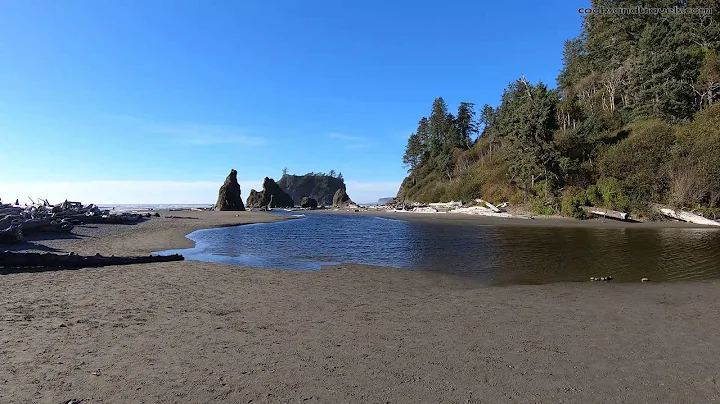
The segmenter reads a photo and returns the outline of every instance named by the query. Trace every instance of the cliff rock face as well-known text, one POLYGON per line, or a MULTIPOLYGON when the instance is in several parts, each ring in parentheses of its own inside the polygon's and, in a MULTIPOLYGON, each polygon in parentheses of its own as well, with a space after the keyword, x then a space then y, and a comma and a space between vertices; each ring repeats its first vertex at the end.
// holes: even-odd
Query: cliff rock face
POLYGON ((257 208, 262 206, 262 192, 257 192, 256 190, 252 189, 251 190, 248 197, 246 202, 246 206, 249 208, 257 208))
POLYGON ((344 189, 340 189, 336 191, 336 192, 333 198, 333 207, 347 207, 354 204, 344 189))
POLYGON ((317 201, 313 198, 307 197, 303 197, 302 201, 301 202, 301 207, 304 208, 315 209, 319 206, 318 205, 317 201))
POLYGON ((263 189, 260 193, 252 189, 249 196, 247 199, 247 207, 252 208, 269 207, 286 208, 294 206, 294 202, 292 197, 283 191, 273 179, 265 177, 263 184, 263 189))
POLYGON ((215 210, 226 211, 244 211, 246 210, 241 197, 241 189, 237 179, 237 171, 233 168, 220 188, 217 202, 215 206, 215 210))
POLYGON ((387 204, 391 202, 396 198, 394 197, 386 197, 384 198, 380 198, 377 203, 379 205, 383 205, 387 204))
POLYGON ((315 199, 319 206, 331 206, 333 202, 333 195, 340 189, 347 189, 343 179, 334 176, 321 174, 309 173, 302 176, 285 174, 278 182, 279 186, 292 197, 295 205, 301 205, 303 197, 307 197, 315 199))

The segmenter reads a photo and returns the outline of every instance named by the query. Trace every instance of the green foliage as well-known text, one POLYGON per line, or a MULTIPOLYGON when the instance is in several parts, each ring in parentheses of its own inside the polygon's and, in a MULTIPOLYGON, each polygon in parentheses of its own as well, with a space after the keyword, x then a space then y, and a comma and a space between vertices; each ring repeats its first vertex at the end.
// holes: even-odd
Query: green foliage
POLYGON ((582 188, 576 187, 566 189, 563 193, 561 204, 561 214, 565 216, 581 219, 585 219, 587 216, 586 212, 579 207, 586 206, 589 202, 586 192, 582 188))
POLYGON ((686 206, 704 206, 710 208, 720 207, 720 102, 715 104, 697 115, 695 121, 680 128, 677 143, 673 151, 673 158, 670 164, 671 190, 671 202, 679 207, 686 206))
POLYGON ((599 203, 594 203, 595 206, 599 206, 614 210, 623 211, 628 211, 630 207, 630 200, 623 190, 622 184, 618 179, 611 177, 602 177, 597 182, 595 195, 599 195, 599 203))
POLYGON ((619 179, 625 184, 638 199, 645 197, 658 202, 662 200, 661 194, 666 192, 669 180, 665 167, 670 155, 675 139, 672 128, 669 124, 658 121, 650 121, 636 125, 631 129, 631 133, 628 138, 608 148, 601 157, 600 166, 600 171, 602 175, 619 179))
MULTIPOLYGON (((581 35, 564 43, 562 71, 558 77, 558 90, 550 89, 542 83, 531 84, 524 77, 509 84, 502 95, 499 106, 484 105, 477 115, 473 103, 461 102, 454 117, 441 97, 434 99, 429 115, 419 121, 417 130, 409 137, 403 160, 409 171, 397 197, 409 201, 432 202, 481 198, 498 202, 523 203, 536 213, 584 217, 583 205, 596 206, 648 216, 653 203, 670 203, 712 213, 720 207, 720 102, 720 20, 715 16, 589 14, 584 17, 581 35)), ((591 0, 592 7, 647 6, 646 0, 591 0)), ((654 7, 703 6, 703 0, 661 0, 654 7)))

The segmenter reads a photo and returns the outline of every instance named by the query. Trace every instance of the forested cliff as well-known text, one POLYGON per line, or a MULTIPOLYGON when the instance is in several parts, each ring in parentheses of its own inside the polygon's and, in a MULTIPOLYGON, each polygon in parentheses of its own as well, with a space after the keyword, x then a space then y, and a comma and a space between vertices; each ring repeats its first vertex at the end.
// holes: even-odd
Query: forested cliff
POLYGON ((461 103, 453 115, 441 97, 434 101, 429 115, 420 119, 417 130, 409 137, 403 161, 410 171, 398 194, 400 200, 430 202, 482 198, 496 202, 522 203, 537 213, 582 216, 581 204, 646 214, 650 203, 664 203, 718 214, 720 204, 720 86, 720 1, 677 1, 599 0, 591 2, 593 7, 632 7, 648 5, 655 7, 713 7, 716 14, 633 14, 629 15, 595 14, 585 15, 580 36, 565 42, 563 66, 554 89, 542 83, 530 83, 523 76, 508 85, 496 107, 486 105, 477 111, 473 103, 461 103))

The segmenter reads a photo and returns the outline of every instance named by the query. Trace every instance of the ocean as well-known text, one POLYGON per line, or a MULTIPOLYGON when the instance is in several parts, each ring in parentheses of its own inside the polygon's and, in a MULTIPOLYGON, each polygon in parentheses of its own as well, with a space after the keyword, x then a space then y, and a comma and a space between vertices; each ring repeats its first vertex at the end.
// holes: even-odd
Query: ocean
POLYGON ((202 208, 210 208, 214 206, 213 204, 97 204, 102 209, 106 209, 118 211, 149 211, 177 209, 202 208))

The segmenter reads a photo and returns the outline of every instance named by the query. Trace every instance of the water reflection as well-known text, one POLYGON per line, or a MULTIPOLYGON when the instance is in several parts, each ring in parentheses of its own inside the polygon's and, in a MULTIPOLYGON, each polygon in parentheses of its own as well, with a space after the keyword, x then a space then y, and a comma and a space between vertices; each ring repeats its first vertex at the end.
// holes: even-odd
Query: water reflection
POLYGON ((182 253, 189 259, 280 269, 315 270, 326 264, 353 263, 422 270, 438 270, 476 278, 481 281, 503 284, 526 283, 532 284, 565 281, 586 281, 589 277, 612 275, 616 281, 636 281, 645 276, 655 281, 712 278, 720 275, 720 231, 713 229, 584 228, 471 226, 433 222, 406 221, 358 215, 326 215, 318 214, 291 221, 196 231, 189 236, 197 243, 194 249, 167 251, 163 253, 182 253))

